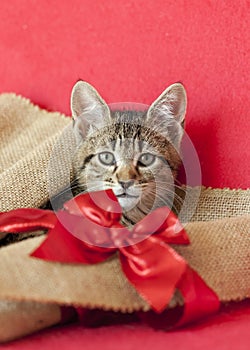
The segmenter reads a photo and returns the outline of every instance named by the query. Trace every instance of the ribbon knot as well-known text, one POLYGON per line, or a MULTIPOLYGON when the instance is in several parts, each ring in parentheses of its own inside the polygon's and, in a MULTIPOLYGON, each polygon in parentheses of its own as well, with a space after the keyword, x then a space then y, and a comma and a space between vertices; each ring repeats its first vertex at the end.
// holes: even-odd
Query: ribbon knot
POLYGON ((139 293, 151 306, 154 311, 162 312, 170 302, 176 288, 180 290, 185 301, 184 313, 178 325, 182 324, 218 310, 219 301, 216 295, 187 263, 170 245, 189 244, 189 238, 174 213, 166 207, 156 209, 135 225, 130 231, 120 223, 122 210, 112 190, 107 190, 79 195, 64 204, 64 209, 56 213, 50 211, 38 209, 19 209, 0 214, 0 232, 24 232, 44 228, 49 229, 47 237, 42 243, 30 256, 37 258, 65 263, 73 263, 94 264, 104 261, 118 251, 122 270, 129 281, 139 293))

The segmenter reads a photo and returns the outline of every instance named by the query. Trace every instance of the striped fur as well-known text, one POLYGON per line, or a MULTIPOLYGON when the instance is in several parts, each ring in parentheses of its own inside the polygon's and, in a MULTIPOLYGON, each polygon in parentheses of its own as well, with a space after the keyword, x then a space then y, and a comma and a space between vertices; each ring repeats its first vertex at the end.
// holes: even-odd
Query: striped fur
MULTIPOLYGON (((78 82, 72 93, 72 110, 75 121, 74 127, 78 141, 78 146, 74 163, 75 179, 73 191, 74 195, 83 191, 93 191, 111 188, 116 195, 123 210, 123 224, 130 225, 136 223, 152 210, 163 205, 172 206, 175 189, 175 180, 180 163, 179 148, 180 142, 183 132, 181 126, 184 119, 184 114, 179 121, 171 114, 173 110, 171 105, 166 107, 166 103, 161 100, 152 108, 145 112, 128 110, 122 111, 110 111, 105 103, 94 89, 88 83, 78 82), (159 105, 163 103, 163 111, 159 105), (164 107, 168 114, 164 114, 164 107)), ((180 89, 184 89, 179 83, 180 89)), ((173 91, 171 97, 173 101, 173 91)), ((167 99, 165 94, 163 99, 167 99)))

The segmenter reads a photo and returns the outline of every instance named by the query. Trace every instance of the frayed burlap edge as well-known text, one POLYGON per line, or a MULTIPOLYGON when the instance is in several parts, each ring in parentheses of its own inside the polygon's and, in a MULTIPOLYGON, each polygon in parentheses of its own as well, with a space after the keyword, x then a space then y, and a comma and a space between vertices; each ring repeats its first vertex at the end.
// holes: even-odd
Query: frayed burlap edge
MULTIPOLYGON (((41 243, 44 237, 36 237, 0 249, 0 263, 2 272, 0 276, 0 300, 8 299, 17 300, 29 300, 47 303, 55 303, 126 312, 131 312, 141 310, 146 311, 150 309, 149 305, 143 300, 129 283, 121 270, 119 259, 115 256, 103 263, 91 265, 68 264, 52 263, 29 257, 30 253, 41 243)), ((250 295, 250 258, 249 254, 250 238, 250 215, 234 218, 217 220, 209 222, 195 222, 187 224, 186 230, 191 240, 191 245, 182 247, 176 246, 175 248, 200 275, 205 281, 217 294, 221 301, 242 300, 250 295)), ((180 301, 174 298, 171 302, 173 306, 180 301)))
MULTIPOLYGON (((0 249, 1 274, 0 279, 1 286, 0 293, 0 341, 6 341, 54 324, 60 321, 60 305, 71 305, 127 312, 142 310, 146 312, 150 308, 127 281, 120 268, 119 260, 115 257, 101 264, 88 266, 54 264, 29 258, 28 254, 42 241, 43 237, 36 237, 0 249)), ((249 238, 250 190, 211 189, 197 188, 185 188, 186 193, 190 194, 188 203, 182 212, 182 221, 193 243, 188 247, 175 247, 177 251, 185 257, 190 264, 218 294, 222 302, 241 300, 248 297, 250 288, 249 277, 249 238), (200 194, 197 206, 197 193, 200 194)), ((69 182, 63 171, 74 146, 70 123, 70 119, 57 112, 47 112, 32 104, 29 100, 14 94, 1 94, 0 99, 0 145, 1 149, 0 166, 0 211, 5 211, 20 207, 40 207, 49 199, 47 169, 55 145, 63 133, 65 140, 61 155, 59 146, 56 186, 62 187, 69 182)), ((180 296, 177 292, 169 305, 172 307, 183 302, 180 296)))
MULTIPOLYGON (((6 342, 61 322, 61 306, 66 305, 95 309, 119 311, 129 313, 136 311, 149 311, 150 307, 129 283, 121 270, 117 255, 100 264, 90 265, 64 264, 48 262, 29 257, 30 253, 43 241, 44 237, 35 237, 0 249, 0 260, 1 268, 0 283, 1 287, 0 292, 0 342, 6 342)), ((250 297, 250 256, 249 252, 250 240, 250 215, 240 217, 222 219, 209 222, 195 222, 187 224, 186 229, 191 241, 191 245, 183 247, 178 246, 174 247, 200 275, 204 280, 217 294, 222 302, 239 301, 250 297)), ((172 308, 178 305, 182 305, 182 297, 176 292, 168 307, 172 308)))

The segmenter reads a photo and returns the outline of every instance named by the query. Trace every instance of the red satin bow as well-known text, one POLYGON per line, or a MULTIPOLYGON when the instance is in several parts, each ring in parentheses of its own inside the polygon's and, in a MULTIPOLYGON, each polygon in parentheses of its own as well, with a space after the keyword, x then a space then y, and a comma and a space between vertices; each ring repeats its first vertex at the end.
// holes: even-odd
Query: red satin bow
POLYGON ((55 214, 51 211, 38 209, 19 209, 0 214, 0 232, 25 232, 43 228, 49 229, 47 237, 43 242, 31 255, 45 260, 70 263, 98 263, 104 261, 118 251, 121 264, 124 273, 129 281, 156 312, 162 312, 168 304, 176 288, 180 290, 184 299, 184 312, 178 326, 213 312, 219 309, 219 301, 217 296, 205 283, 194 270, 189 267, 186 262, 169 244, 189 244, 188 236, 180 224, 176 216, 166 207, 159 208, 149 214, 145 218, 135 225, 131 231, 120 224, 121 209, 115 196, 111 190, 80 195, 65 203, 64 209, 55 214))

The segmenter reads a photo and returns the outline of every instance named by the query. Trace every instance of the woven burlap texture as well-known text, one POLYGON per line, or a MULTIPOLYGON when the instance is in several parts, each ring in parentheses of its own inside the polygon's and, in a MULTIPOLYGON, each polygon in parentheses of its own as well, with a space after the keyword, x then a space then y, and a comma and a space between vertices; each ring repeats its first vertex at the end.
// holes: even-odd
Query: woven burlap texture
MULTIPOLYGON (((75 147, 70 118, 56 112, 48 112, 31 103, 28 99, 12 94, 0 94, 0 211, 6 211, 21 207, 40 207, 49 200, 49 194, 69 184, 69 170, 67 166, 71 166, 72 155, 75 147), (52 176, 48 171, 50 163, 54 163, 52 169, 57 173, 52 176)), ((250 213, 250 190, 241 190, 213 189, 203 188, 189 188, 190 199, 183 214, 184 218, 188 216, 187 212, 194 212, 191 221, 202 221, 242 215, 250 213), (197 203, 192 193, 196 193, 199 189, 200 196, 197 209, 196 208, 197 203)))
MULTIPOLYGON (((35 249, 44 238, 37 237, 5 247, 1 249, 0 260, 1 271, 0 278, 0 300, 8 299, 19 300, 30 300, 44 302, 65 304, 95 308, 118 310, 125 312, 130 312, 138 310, 148 310, 149 306, 137 293, 133 287, 129 284, 121 270, 119 260, 115 257, 103 263, 91 265, 84 265, 52 263, 29 257, 29 253, 35 249)), ((217 220, 209 222, 196 222, 190 223, 185 227, 192 243, 189 247, 174 247, 189 263, 218 295, 221 301, 240 300, 250 296, 250 258, 249 254, 250 238, 250 215, 234 218, 217 220)))
MULTIPOLYGON (((77 305, 130 312, 137 310, 149 310, 148 305, 127 281, 121 270, 117 256, 99 265, 71 265, 46 262, 27 256, 42 241, 44 237, 36 237, 0 249, 1 272, 0 277, 0 300, 24 300, 77 305)), ((58 169, 56 180, 58 188, 64 185, 65 162, 70 158, 74 145, 71 134, 70 119, 57 113, 51 113, 40 109, 25 99, 12 94, 2 94, 0 98, 1 155, 0 164, 0 210, 4 211, 20 207, 37 207, 42 205, 49 199, 47 170, 54 146, 63 131, 66 136, 62 147, 56 147, 56 169, 58 169), (65 159, 65 151, 69 153, 65 159), (68 131, 64 132, 66 126, 68 131)), ((187 223, 185 227, 193 243, 187 247, 175 247, 181 253, 192 267, 201 275, 210 287, 214 289, 222 301, 239 300, 249 297, 250 283, 249 259, 250 219, 250 190, 216 190, 202 188, 196 210, 196 203, 190 204, 190 210, 195 211, 191 222, 187 223)), ((177 299, 172 301, 172 306, 179 300, 177 299)))
POLYGON ((9 341, 37 331, 44 328, 51 326, 60 322, 61 318, 61 314, 60 309, 58 305, 45 304, 29 301, 20 301, 22 302, 9 301, 3 300, 5 301, 0 301, 0 343, 9 341))
POLYGON ((47 179, 47 168, 53 146, 64 128, 70 124, 70 118, 67 118, 58 113, 47 112, 32 104, 28 100, 14 94, 2 94, 0 97, 0 193, 0 211, 5 211, 20 207, 36 207, 40 206, 46 202, 48 198, 47 179))

